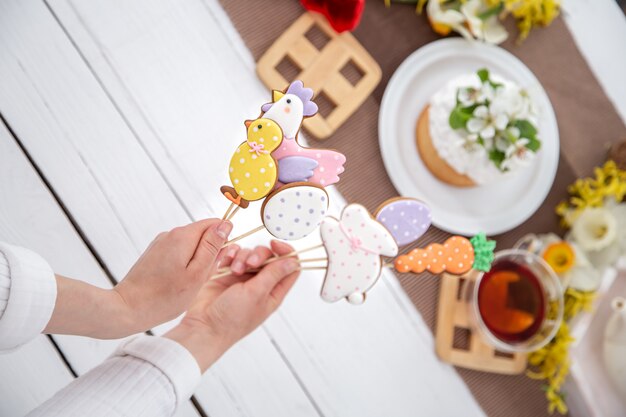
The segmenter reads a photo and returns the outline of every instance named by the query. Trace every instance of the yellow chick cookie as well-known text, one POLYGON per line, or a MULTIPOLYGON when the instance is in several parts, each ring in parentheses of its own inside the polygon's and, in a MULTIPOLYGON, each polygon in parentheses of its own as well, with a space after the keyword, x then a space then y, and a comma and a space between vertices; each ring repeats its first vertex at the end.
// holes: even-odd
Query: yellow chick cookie
POLYGON ((247 140, 238 147, 231 159, 229 167, 229 173, 231 182, 237 195, 233 196, 226 196, 239 206, 240 200, 253 201, 260 200, 269 194, 274 187, 278 177, 277 161, 270 154, 282 143, 283 133, 278 124, 270 119, 260 118, 253 121, 247 121, 247 140))

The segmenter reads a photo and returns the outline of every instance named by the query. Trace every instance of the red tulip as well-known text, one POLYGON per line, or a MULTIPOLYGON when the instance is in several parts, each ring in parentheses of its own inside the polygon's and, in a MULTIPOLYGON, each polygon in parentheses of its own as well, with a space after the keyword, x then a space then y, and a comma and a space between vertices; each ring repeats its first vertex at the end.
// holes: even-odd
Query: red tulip
POLYGON ((301 3, 307 10, 321 13, 325 16, 332 27, 336 32, 350 31, 354 29, 358 24, 365 6, 365 0, 301 0, 301 3))

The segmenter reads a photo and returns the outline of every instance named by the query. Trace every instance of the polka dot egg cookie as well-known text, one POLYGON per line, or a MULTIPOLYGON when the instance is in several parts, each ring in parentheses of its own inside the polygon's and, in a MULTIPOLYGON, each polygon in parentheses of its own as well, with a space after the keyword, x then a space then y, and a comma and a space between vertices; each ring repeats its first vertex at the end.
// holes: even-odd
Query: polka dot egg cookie
POLYGON ((270 193, 276 183, 278 176, 277 161, 271 156, 271 152, 279 146, 282 140, 282 131, 276 122, 269 119, 261 118, 248 123, 248 134, 247 141, 241 144, 232 156, 229 166, 229 174, 232 185, 239 197, 248 201, 254 201, 262 199, 270 193))
POLYGON ((288 185, 277 190, 268 196, 264 202, 261 211, 262 221, 269 233, 280 239, 287 240, 296 240, 306 237, 319 226, 327 212, 329 201, 326 191, 321 187, 301 182, 288 185))
POLYGON ((422 202, 411 198, 397 198, 386 201, 377 211, 376 219, 387 228, 400 247, 416 241, 427 231, 431 224, 432 217, 430 208, 422 202))

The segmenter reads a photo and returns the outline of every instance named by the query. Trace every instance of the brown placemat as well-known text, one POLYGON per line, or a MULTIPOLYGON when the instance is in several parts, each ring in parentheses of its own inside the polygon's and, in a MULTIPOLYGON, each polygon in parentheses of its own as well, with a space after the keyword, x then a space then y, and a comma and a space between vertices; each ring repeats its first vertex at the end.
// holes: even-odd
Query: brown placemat
MULTIPOLYGON (((518 238, 529 232, 560 232, 553 207, 566 196, 566 186, 577 177, 590 174, 593 167, 603 162, 609 145, 626 137, 626 129, 578 50, 563 21, 559 19, 548 28, 533 31, 529 39, 519 47, 514 44, 515 28, 509 28, 512 38, 502 46, 519 58, 533 71, 548 93, 557 115, 561 140, 561 157, 555 182, 547 199, 534 216, 516 229, 496 237, 500 249, 512 246, 518 238)), ((337 149, 346 154, 348 163, 338 188, 348 202, 358 202, 373 210, 385 199, 397 196, 397 192, 388 178, 380 155, 377 126, 380 101, 389 78, 407 56, 421 46, 438 38, 432 31, 424 16, 415 16, 413 6, 395 4, 389 9, 385 8, 382 0, 369 0, 361 22, 354 34, 380 65, 383 71, 383 79, 373 94, 352 117, 327 140, 319 142, 309 137, 310 145, 337 149)), ((487 414, 491 416, 535 416, 549 415, 541 383, 522 376, 497 375, 456 368, 487 414)), ((223 6, 257 61, 274 41, 303 11, 296 0, 258 0, 245 2, 221 0, 223 6)), ((433 332, 435 327, 439 282, 433 277, 415 277, 405 273, 397 278, 433 332)), ((433 227, 420 241, 420 245, 443 241, 449 234, 433 227)))

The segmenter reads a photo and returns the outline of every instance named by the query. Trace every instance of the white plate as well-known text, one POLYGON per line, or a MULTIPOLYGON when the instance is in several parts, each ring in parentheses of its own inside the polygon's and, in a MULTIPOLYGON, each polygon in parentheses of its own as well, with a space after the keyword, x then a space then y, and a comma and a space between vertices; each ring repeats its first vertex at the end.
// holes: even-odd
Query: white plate
POLYGON ((397 190, 404 196, 413 197, 428 203, 433 211, 433 224, 449 232, 470 235, 481 231, 491 235, 505 232, 521 224, 535 212, 547 196, 556 175, 559 157, 559 140, 557 123, 549 98, 537 79, 523 63, 504 49, 476 42, 471 43, 459 38, 436 41, 421 48, 409 56, 394 73, 384 93, 379 118, 379 138, 382 156, 388 173, 397 190), (528 89, 540 112, 538 128, 542 146, 531 166, 493 184, 468 188, 459 188, 448 185, 436 179, 421 161, 415 142, 415 130, 417 118, 432 95, 448 81, 459 75, 474 72, 484 67, 528 89))

